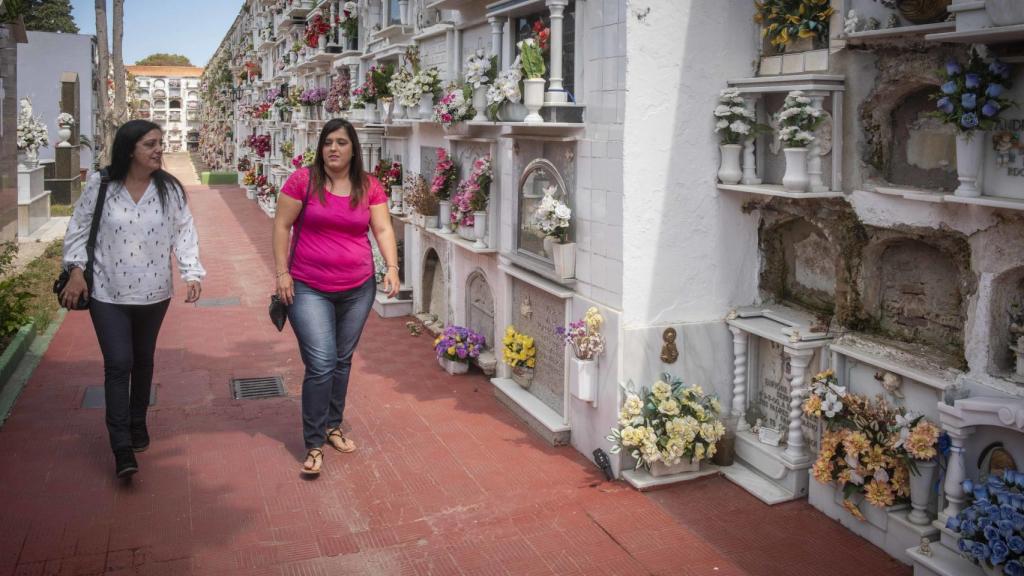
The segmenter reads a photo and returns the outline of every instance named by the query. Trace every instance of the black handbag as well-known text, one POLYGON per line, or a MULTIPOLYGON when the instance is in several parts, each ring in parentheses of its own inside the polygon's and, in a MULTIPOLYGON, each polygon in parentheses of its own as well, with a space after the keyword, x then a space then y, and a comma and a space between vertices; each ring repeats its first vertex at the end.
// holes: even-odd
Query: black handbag
MULTIPOLYGON (((93 285, 93 265, 95 245, 103 209, 105 204, 105 198, 109 182, 109 176, 106 169, 100 171, 101 181, 96 203, 94 207, 89 237, 86 246, 87 257, 86 266, 83 272, 87 287, 87 295, 82 295, 76 303, 72 306, 71 310, 84 310, 89 308, 93 285)), ((59 304, 63 305, 61 296, 70 278, 70 268, 64 268, 54 283, 53 289, 59 304)))
MULTIPOLYGON (((279 332, 283 330, 285 324, 287 319, 287 305, 275 294, 270 296, 270 302, 268 312, 272 322, 279 332)), ((295 224, 295 231, 288 260, 288 270, 290 271, 298 241, 305 209, 308 202, 311 191, 311 181, 307 188, 307 192, 295 224)))

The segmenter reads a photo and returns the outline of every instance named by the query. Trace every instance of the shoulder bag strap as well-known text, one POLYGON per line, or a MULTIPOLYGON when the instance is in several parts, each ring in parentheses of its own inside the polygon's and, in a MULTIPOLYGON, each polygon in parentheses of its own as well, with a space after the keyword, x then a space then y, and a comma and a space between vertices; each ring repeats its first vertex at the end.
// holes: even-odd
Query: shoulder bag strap
POLYGON ((288 262, 288 270, 290 272, 294 258, 295 252, 298 242, 305 210, 310 199, 312 188, 312 175, 310 175, 310 179, 308 180, 306 194, 299 214, 294 225, 294 232, 288 262))
POLYGON ((101 178, 101 182, 93 212, 90 232, 86 247, 87 257, 86 268, 83 272, 89 286, 92 284, 94 255, 96 241, 104 207, 106 194, 110 180, 107 170, 103 169, 100 173, 101 178))

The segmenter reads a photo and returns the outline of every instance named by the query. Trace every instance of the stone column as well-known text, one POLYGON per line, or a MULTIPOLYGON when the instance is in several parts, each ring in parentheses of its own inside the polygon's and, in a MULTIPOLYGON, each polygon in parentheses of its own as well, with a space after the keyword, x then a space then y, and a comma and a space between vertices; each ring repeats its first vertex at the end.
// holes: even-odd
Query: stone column
POLYGON ((734 358, 733 381, 733 395, 731 403, 730 417, 737 418, 737 430, 748 430, 750 425, 746 422, 745 415, 747 384, 747 353, 749 338, 748 334, 740 328, 733 326, 728 326, 733 335, 734 358))
MULTIPOLYGON (((810 144, 808 148, 808 163, 807 168, 809 179, 809 186, 808 188, 810 192, 823 192, 829 189, 823 184, 822 171, 821 147, 817 136, 810 144)), ((826 93, 809 93, 808 95, 812 102, 812 107, 823 112, 823 101, 826 93)))
POLYGON ((381 29, 385 28, 390 26, 390 20, 391 16, 390 11, 390 4, 389 0, 381 0, 381 29))
MULTIPOLYGON (((757 163, 755 157, 756 136, 751 136, 744 141, 743 162, 742 170, 743 172, 741 183, 745 185, 760 185, 762 180, 757 173, 757 163)), ((742 96, 748 109, 752 110, 757 114, 758 104, 761 94, 743 94, 742 96)))
POLYGON ((562 73, 563 39, 564 10, 568 4, 568 0, 545 0, 550 12, 550 28, 551 32, 550 39, 549 86, 544 98, 546 102, 562 103, 567 102, 567 95, 564 91, 562 73))
POLYGON ((360 82, 360 78, 359 74, 360 68, 359 64, 355 63, 348 64, 350 80, 350 103, 355 101, 356 97, 354 92, 358 87, 360 82))
POLYGON ((504 65, 502 55, 502 39, 504 22, 495 17, 489 17, 488 21, 490 25, 492 42, 491 45, 491 54, 497 56, 499 71, 502 70, 504 65))
POLYGON ((796 462, 807 458, 801 423, 802 411, 801 407, 806 390, 805 386, 807 369, 813 354, 813 349, 799 350, 786 347, 785 351, 790 358, 791 371, 790 388, 790 408, 787 441, 787 445, 782 457, 791 462, 796 462))
POLYGON ((945 509, 939 513, 938 520, 944 525, 948 518, 956 515, 964 508, 965 494, 961 483, 966 479, 966 474, 964 460, 964 443, 969 434, 959 430, 945 430, 949 435, 951 442, 950 453, 948 458, 947 467, 944 483, 944 491, 947 504, 945 509))

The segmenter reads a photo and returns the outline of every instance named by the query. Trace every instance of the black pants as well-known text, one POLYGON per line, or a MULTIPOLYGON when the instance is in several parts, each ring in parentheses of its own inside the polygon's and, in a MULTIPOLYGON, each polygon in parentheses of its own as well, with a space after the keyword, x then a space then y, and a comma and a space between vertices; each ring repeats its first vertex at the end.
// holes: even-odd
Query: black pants
POLYGON ((146 305, 129 305, 111 304, 92 300, 89 310, 102 352, 104 361, 106 420, 112 450, 131 448, 131 429, 144 427, 149 404, 153 370, 153 361, 157 338, 164 317, 170 303, 169 299, 158 303, 146 305))

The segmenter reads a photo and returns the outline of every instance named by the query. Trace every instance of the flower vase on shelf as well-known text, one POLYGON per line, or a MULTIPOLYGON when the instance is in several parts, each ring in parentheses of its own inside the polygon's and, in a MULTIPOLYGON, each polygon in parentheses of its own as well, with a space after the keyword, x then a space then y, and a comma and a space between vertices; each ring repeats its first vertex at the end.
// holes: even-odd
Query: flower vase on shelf
POLYGON ((59 126, 57 132, 59 140, 55 147, 62 148, 67 148, 72 146, 69 141, 72 135, 72 131, 70 127, 59 126))
POLYGON ((522 120, 526 123, 543 123, 544 121, 539 112, 544 103, 544 93, 545 81, 542 77, 535 79, 523 79, 524 89, 523 99, 528 112, 527 116, 522 120))
POLYGON ((522 389, 529 389, 532 384, 532 382, 534 375, 534 369, 523 366, 512 366, 512 378, 522 389))
POLYGON ((684 459, 673 465, 667 465, 659 461, 652 463, 650 467, 650 474, 654 477, 660 477, 689 472, 695 472, 700 470, 700 461, 688 461, 684 459))
POLYGON ((575 384, 571 390, 572 395, 581 400, 589 402, 595 401, 597 397, 597 361, 593 359, 581 359, 573 357, 572 361, 575 368, 576 375, 575 384))
POLYGON ((960 183, 954 193, 955 196, 966 197, 981 197, 982 175, 986 139, 983 131, 976 132, 960 133, 956 135, 957 176, 960 183))
POLYGON ((556 275, 565 280, 574 278, 575 270, 575 250, 576 244, 572 242, 567 243, 559 243, 553 244, 552 248, 553 252, 552 257, 554 264, 556 275))
POLYGON ((38 149, 34 148, 28 148, 23 151, 24 157, 22 164, 26 169, 35 169, 38 165, 38 149))
POLYGON ((786 163, 785 174, 782 181, 784 189, 791 192, 805 192, 809 184, 809 178, 807 170, 807 155, 808 149, 803 147, 797 148, 784 148, 786 163))
POLYGON ((391 203, 391 211, 394 213, 401 213, 403 202, 402 196, 403 192, 403 187, 400 185, 392 185, 390 197, 391 203))
POLYGON ((443 234, 447 234, 450 230, 449 226, 451 214, 451 206, 450 201, 446 200, 439 201, 438 226, 439 231, 443 234))
POLYGON ((482 85, 474 89, 472 99, 472 105, 476 113, 472 119, 473 121, 484 122, 488 120, 486 115, 487 101, 487 94, 488 88, 486 85, 482 85))
POLYGON ((543 239, 543 252, 546 257, 551 258, 553 257, 553 247, 556 241, 556 238, 552 236, 545 236, 543 239))
POLYGON ((720 144, 721 161, 718 173, 719 181, 723 184, 733 185, 739 183, 743 176, 740 164, 740 157, 743 147, 737 144, 720 144))
POLYGON ((419 105, 419 118, 428 120, 432 118, 433 114, 433 94, 429 92, 421 95, 419 105))
POLYGON ((426 216, 419 215, 421 228, 429 229, 438 229, 438 214, 426 216))
POLYGON ((318 38, 318 49, 322 51, 326 50, 327 42, 327 36, 325 35, 320 35, 318 38))
POLYGON ((409 0, 398 0, 399 10, 400 22, 402 26, 410 26, 409 9, 409 0))
POLYGON ((522 122, 525 118, 528 112, 525 106, 520 102, 514 102, 504 101, 498 109, 498 120, 502 122, 522 122))
POLYGON ((465 225, 460 222, 457 226, 457 230, 459 237, 470 241, 474 240, 474 227, 465 225))
POLYGON ((488 247, 485 241, 487 230, 487 211, 476 211, 473 213, 474 219, 473 233, 475 241, 472 247, 479 249, 485 249, 488 247))
POLYGON ((380 122, 379 110, 377 102, 368 102, 364 111, 364 119, 367 124, 375 124, 380 122))
POLYGON ((448 373, 452 375, 464 374, 468 372, 468 362, 458 362, 441 356, 438 360, 443 369, 448 373))
POLYGON ((910 474, 910 494, 912 510, 909 514, 907 519, 912 523, 921 526, 927 526, 931 521, 927 509, 932 491, 933 476, 937 465, 934 459, 926 461, 915 461, 918 474, 910 474))

